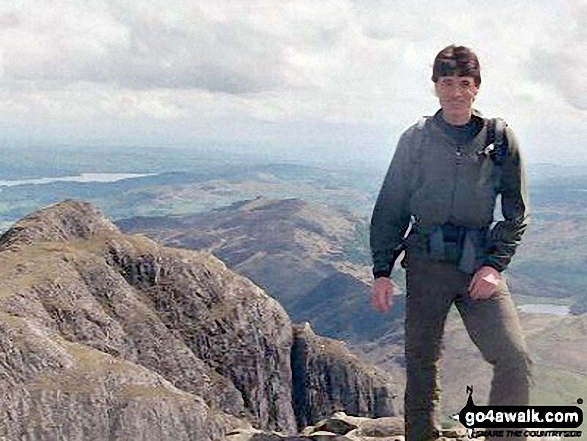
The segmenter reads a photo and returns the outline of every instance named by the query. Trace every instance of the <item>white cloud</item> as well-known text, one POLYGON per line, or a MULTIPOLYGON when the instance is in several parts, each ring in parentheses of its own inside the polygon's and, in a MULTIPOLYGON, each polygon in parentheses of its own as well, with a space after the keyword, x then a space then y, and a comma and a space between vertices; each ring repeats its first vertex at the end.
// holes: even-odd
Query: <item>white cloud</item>
POLYGON ((542 38, 532 51, 532 56, 527 65, 529 74, 535 81, 557 92, 568 104, 581 111, 587 111, 587 64, 587 2, 570 2, 558 21, 550 24, 547 34, 549 38, 542 38))
POLYGON ((53 2, 41 2, 34 7, 32 13, 26 12, 21 7, 3 11, 0 21, 12 24, 4 27, 0 35, 0 43, 3 48, 3 78, 9 80, 52 81, 63 84, 85 81, 116 85, 131 89, 177 88, 182 89, 198 88, 230 93, 255 92, 272 89, 282 81, 285 71, 283 43, 240 17, 213 20, 193 2, 136 2, 89 0, 82 2, 58 0, 53 2))
MULTIPOLYGON (((307 122, 309 127, 349 124, 353 127, 386 127, 396 132, 437 107, 429 78, 434 54, 450 43, 470 45, 478 52, 482 66, 483 82, 477 105, 489 115, 504 115, 524 137, 532 137, 545 113, 556 114, 557 122, 570 133, 582 130, 587 93, 585 88, 587 16, 585 2, 568 0, 558 9, 527 0, 512 3, 504 0, 483 3, 459 0, 435 1, 331 0, 317 1, 229 0, 201 1, 185 0, 42 0, 32 3, 22 0, 7 0, 0 5, 0 117, 4 122, 19 119, 32 126, 56 121, 73 131, 110 124, 113 120, 132 121, 146 125, 152 120, 167 121, 170 133, 180 127, 203 127, 209 137, 239 131, 226 128, 231 121, 242 130, 249 122, 248 137, 263 137, 255 131, 272 124, 272 142, 288 141, 307 122)), ((308 138, 298 148, 313 148, 308 138)))

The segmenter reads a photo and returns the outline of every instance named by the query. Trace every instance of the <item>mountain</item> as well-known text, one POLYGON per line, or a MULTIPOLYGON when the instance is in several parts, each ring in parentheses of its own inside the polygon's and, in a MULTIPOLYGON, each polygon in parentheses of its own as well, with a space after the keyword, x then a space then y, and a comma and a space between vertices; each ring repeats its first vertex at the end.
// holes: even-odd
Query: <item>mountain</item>
MULTIPOLYGON (((364 340, 383 333, 390 328, 390 320, 372 312, 366 298, 369 292, 371 279, 367 221, 343 209, 313 204, 296 198, 276 199, 258 197, 254 199, 241 201, 209 212, 183 216, 137 217, 116 221, 123 232, 143 234, 169 246, 192 249, 206 250, 225 262, 228 267, 248 277, 279 301, 295 321, 308 321, 317 332, 330 337, 354 340, 364 340)), ((402 316, 403 308, 395 309, 393 321, 402 316)))
POLYGON ((295 434, 301 421, 311 424, 335 411, 346 411, 365 416, 396 415, 398 390, 390 376, 352 356, 343 344, 316 336, 307 325, 296 331, 282 306, 249 280, 228 269, 224 263, 208 253, 167 248, 143 237, 124 235, 96 209, 87 203, 69 200, 28 215, 0 237, 0 272, 3 282, 0 291, 0 391, 0 414, 6 417, 0 428, 0 438, 11 440, 21 439, 116 440, 222 440, 228 431, 252 427, 295 434), (311 397, 329 396, 329 400, 316 400, 311 397))
MULTIPOLYGON (((257 270, 258 282, 278 297, 282 289, 288 290, 292 275, 305 276, 306 266, 300 266, 300 261, 322 267, 329 264, 337 271, 323 273, 322 278, 303 292, 300 288, 287 304, 293 316, 311 322, 314 329, 321 334, 347 340, 352 351, 390 373, 403 384, 405 373, 403 350, 403 325, 404 295, 398 295, 394 300, 394 307, 389 315, 374 314, 365 298, 369 290, 370 276, 358 276, 368 272, 369 267, 358 258, 354 268, 361 268, 363 272, 347 271, 342 254, 323 252, 317 260, 309 244, 300 246, 299 237, 308 237, 305 227, 321 221, 311 219, 315 210, 313 204, 294 200, 290 202, 290 210, 279 211, 280 205, 277 201, 258 198, 207 213, 206 222, 199 221, 200 215, 171 218, 129 219, 118 224, 122 227, 183 246, 198 246, 218 254, 226 253, 228 263, 232 252, 241 258, 234 261, 234 269, 245 274, 256 266, 266 265, 265 260, 283 262, 289 273, 261 278, 265 275, 257 270), (278 236, 289 238, 280 247, 291 250, 292 261, 287 254, 270 254, 265 244, 272 240, 276 217, 281 219, 280 228, 289 229, 278 236), (254 252, 244 243, 238 247, 234 243, 250 236, 252 228, 241 228, 251 221, 259 233, 249 240, 254 252), (208 233, 205 224, 220 225, 224 221, 237 225, 235 229, 216 228, 208 233), (254 216, 246 211, 260 205, 266 210, 253 210, 254 216), (215 237, 210 242, 196 238, 215 237)), ((535 365, 536 380, 531 399, 538 404, 571 404, 576 401, 575 392, 587 388, 587 366, 582 355, 585 351, 584 336, 587 316, 559 316, 544 314, 528 314, 520 312, 522 325, 535 365)), ((441 369, 444 394, 443 402, 445 414, 459 411, 464 403, 466 385, 473 384, 480 402, 487 397, 492 375, 490 366, 483 360, 467 334, 457 313, 453 311, 449 317, 446 330, 446 350, 441 369)), ((565 242, 550 245, 550 251, 546 253, 547 239, 552 232, 541 220, 534 228, 534 234, 522 247, 523 256, 516 256, 517 263, 507 273, 513 297, 531 302, 542 295, 564 297, 566 291, 561 286, 566 280, 544 270, 539 279, 522 270, 530 258, 543 260, 551 268, 555 265, 549 261, 555 250, 563 258, 565 246, 569 249, 578 229, 573 226, 558 230, 565 242)), ((365 224, 357 224, 354 237, 347 233, 335 239, 325 233, 327 225, 316 231, 323 231, 316 243, 329 243, 327 249, 346 250, 356 250, 364 257, 367 243, 365 224)), ((330 214, 319 218, 340 226, 340 211, 333 208, 322 208, 330 214)))
MULTIPOLYGON (((330 165, 320 166, 287 162, 268 164, 266 158, 251 158, 217 155, 191 149, 141 149, 142 155, 133 154, 134 149, 98 148, 51 148, 36 145, 33 154, 25 154, 15 148, 8 152, 8 159, 0 165, 4 178, 13 180, 9 186, 0 185, 0 233, 29 212, 70 197, 91 201, 113 219, 129 218, 135 216, 160 216, 202 213, 261 195, 271 198, 299 198, 311 204, 343 207, 358 216, 362 225, 356 231, 363 245, 344 248, 347 259, 369 265, 368 251, 365 240, 368 220, 385 172, 386 164, 370 167, 355 163, 346 167, 330 165), (30 178, 50 178, 105 173, 133 173, 149 175, 134 179, 125 179, 114 182, 56 182, 35 185, 31 184, 11 185, 30 178)), ((510 277, 517 298, 524 303, 546 302, 568 306, 575 315, 584 312, 587 295, 587 279, 585 275, 587 192, 587 169, 583 166, 559 166, 551 164, 530 164, 528 168, 531 217, 529 228, 511 266, 510 277)), ((303 267, 303 262, 296 262, 297 267, 303 267)))

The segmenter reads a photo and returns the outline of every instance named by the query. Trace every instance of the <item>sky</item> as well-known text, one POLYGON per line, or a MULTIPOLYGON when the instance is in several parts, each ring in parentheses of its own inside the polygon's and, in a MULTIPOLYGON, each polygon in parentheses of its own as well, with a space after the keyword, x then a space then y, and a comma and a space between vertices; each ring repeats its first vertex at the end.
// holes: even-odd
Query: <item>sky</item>
POLYGON ((514 130, 530 163, 587 164, 587 0, 564 0, 553 2, 496 0, 489 2, 460 1, 292 0, 4 0, 0 3, 0 150, 2 146, 71 145, 90 148, 105 144, 140 150, 141 146, 217 147, 228 151, 251 152, 275 158, 357 163, 363 162, 388 163, 400 133, 424 115, 431 115, 439 108, 430 78, 433 59, 440 50, 450 44, 469 46, 480 56, 482 83, 475 105, 486 117, 502 116, 514 130))

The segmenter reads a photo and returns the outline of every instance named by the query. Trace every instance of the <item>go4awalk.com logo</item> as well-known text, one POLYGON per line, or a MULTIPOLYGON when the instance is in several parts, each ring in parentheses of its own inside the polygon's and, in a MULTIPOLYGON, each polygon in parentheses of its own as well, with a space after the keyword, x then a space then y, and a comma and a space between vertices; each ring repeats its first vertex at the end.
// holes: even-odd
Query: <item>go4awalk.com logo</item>
MULTIPOLYGON (((583 410, 577 406, 475 406, 472 396, 473 390, 472 386, 467 386, 468 400, 464 408, 457 414, 452 417, 468 428, 468 438, 491 437, 520 437, 524 436, 541 437, 553 436, 564 437, 580 437, 583 433, 579 430, 571 430, 580 427, 583 422, 583 410)), ((583 405, 583 400, 579 397, 576 404, 583 405)))

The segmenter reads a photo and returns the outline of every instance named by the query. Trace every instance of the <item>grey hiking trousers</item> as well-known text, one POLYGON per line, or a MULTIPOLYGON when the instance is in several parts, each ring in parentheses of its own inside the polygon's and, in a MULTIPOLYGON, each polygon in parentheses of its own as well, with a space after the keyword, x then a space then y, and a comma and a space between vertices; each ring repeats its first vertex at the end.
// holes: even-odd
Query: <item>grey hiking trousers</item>
MULTIPOLYGON (((451 305, 455 303, 470 337, 486 361, 493 365, 493 376, 489 401, 489 405, 527 405, 529 400, 530 369, 531 363, 520 327, 516 309, 504 279, 498 288, 498 292, 486 300, 471 300, 468 289, 472 276, 458 270, 456 264, 431 260, 425 257, 412 254, 406 257, 407 290, 405 328, 405 347, 407 380, 405 396, 406 441, 427 441, 436 439, 439 427, 439 403, 438 364, 442 350, 442 340, 445 322, 451 305)), ((526 439, 508 437, 509 441, 526 439)), ((467 403, 464 395, 463 406, 467 403)))

